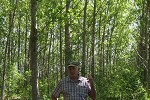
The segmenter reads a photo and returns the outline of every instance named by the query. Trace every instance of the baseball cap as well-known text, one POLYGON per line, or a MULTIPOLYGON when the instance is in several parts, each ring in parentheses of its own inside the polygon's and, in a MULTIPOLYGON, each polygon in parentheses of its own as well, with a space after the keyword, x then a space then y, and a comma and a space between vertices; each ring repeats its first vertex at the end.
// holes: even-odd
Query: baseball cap
POLYGON ((80 62, 70 62, 67 67, 78 67, 80 64, 80 62))

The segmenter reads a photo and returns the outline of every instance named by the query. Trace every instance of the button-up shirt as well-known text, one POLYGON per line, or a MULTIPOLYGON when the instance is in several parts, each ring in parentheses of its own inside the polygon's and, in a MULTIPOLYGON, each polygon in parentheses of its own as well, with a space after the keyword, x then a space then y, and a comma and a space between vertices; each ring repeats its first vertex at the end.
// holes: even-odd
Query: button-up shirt
POLYGON ((88 95, 90 94, 91 88, 88 82, 87 78, 79 76, 78 80, 76 81, 71 80, 69 77, 67 77, 61 80, 60 81, 54 90, 52 94, 53 95, 58 98, 59 98, 59 97, 62 92, 64 99, 65 100, 87 100, 88 95))

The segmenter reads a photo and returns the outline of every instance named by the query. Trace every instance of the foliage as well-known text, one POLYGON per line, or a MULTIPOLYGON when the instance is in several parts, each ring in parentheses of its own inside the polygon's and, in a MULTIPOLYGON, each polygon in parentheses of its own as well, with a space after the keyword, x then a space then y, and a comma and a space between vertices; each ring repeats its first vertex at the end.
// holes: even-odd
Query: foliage
POLYGON ((117 70, 111 73, 107 77, 103 77, 99 75, 97 75, 95 79, 96 83, 95 83, 97 87, 97 92, 98 98, 96 99, 105 98, 107 100, 113 99, 116 100, 144 100, 146 92, 146 91, 143 86, 143 85, 140 81, 139 72, 137 70, 130 66, 116 66, 117 70))

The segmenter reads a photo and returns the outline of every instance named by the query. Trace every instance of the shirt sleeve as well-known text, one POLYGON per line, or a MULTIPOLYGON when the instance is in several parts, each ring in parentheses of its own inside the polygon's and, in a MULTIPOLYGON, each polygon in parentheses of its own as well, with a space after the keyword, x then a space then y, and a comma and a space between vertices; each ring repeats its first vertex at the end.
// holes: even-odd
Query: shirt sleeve
POLYGON ((90 96, 91 90, 90 84, 91 83, 87 82, 88 94, 88 96, 90 96))
POLYGON ((52 95, 58 98, 59 98, 60 94, 62 91, 62 81, 60 81, 55 88, 52 93, 52 95))

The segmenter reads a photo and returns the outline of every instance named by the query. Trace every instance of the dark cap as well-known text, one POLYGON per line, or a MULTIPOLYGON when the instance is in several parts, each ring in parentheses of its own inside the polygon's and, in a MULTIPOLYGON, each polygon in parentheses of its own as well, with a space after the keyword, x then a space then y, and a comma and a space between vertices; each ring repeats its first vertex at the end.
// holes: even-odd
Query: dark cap
POLYGON ((67 67, 78 67, 80 64, 80 62, 70 62, 67 67))

